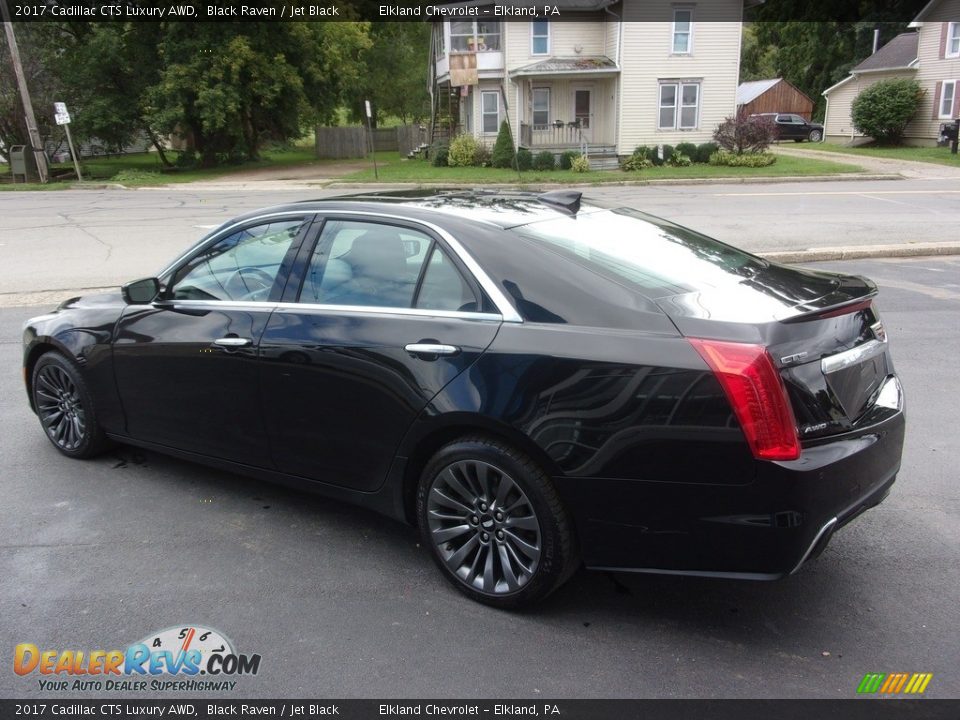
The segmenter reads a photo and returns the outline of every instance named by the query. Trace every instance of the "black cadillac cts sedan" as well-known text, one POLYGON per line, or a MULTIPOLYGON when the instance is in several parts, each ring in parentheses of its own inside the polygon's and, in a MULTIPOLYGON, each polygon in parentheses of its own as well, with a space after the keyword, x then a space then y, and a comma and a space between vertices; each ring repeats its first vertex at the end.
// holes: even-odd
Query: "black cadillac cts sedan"
POLYGON ((29 401, 51 443, 67 457, 89 458, 116 440, 324 493, 417 525, 442 574, 468 596, 497 607, 517 607, 546 597, 579 567, 772 580, 789 574, 820 552, 838 528, 885 498, 899 470, 904 430, 903 396, 875 304, 876 286, 865 278, 780 266, 640 211, 588 202, 572 191, 536 194, 453 191, 348 197, 288 205, 250 213, 220 226, 155 277, 130 283, 119 292, 72 299, 25 325, 23 365, 29 401))

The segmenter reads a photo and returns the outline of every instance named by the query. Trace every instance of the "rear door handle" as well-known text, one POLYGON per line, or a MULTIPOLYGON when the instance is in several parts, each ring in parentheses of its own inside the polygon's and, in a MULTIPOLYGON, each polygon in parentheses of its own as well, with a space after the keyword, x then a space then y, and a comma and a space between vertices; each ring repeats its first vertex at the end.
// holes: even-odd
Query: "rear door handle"
POLYGON ((246 347, 252 344, 252 340, 248 338, 230 337, 223 337, 213 341, 213 344, 223 347, 230 348, 246 347))
POLYGON ((413 343, 405 345, 405 350, 410 353, 416 355, 455 355, 460 352, 460 348, 455 346, 435 343, 413 343))

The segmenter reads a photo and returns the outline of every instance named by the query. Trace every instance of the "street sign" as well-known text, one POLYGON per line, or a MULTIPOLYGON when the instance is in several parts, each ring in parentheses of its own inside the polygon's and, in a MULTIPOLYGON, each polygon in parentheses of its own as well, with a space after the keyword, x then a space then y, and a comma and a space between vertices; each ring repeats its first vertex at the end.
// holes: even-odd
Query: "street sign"
POLYGON ((55 110, 55 120, 57 125, 65 125, 70 123, 71 119, 65 103, 59 102, 54 102, 55 110))
POLYGON ((369 100, 365 100, 365 106, 366 116, 368 119, 372 118, 371 105, 369 100))

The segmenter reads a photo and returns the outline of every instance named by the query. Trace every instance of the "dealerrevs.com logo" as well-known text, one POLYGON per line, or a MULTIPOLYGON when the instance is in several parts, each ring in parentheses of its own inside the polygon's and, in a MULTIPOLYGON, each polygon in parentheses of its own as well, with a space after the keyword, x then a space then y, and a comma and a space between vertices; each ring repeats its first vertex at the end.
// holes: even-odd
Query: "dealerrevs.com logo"
POLYGON ((34 643, 19 643, 14 650, 14 672, 21 676, 38 676, 39 689, 45 691, 176 691, 233 690, 237 684, 236 676, 257 675, 262 657, 258 654, 241 654, 236 652, 230 640, 216 630, 196 625, 170 628, 151 634, 122 650, 41 649, 34 643))

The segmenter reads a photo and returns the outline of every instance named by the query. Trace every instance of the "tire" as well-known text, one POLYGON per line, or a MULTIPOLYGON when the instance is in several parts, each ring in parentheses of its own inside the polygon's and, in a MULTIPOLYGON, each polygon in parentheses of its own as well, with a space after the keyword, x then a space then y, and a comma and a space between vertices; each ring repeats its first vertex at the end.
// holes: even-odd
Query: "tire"
POLYGON ((810 142, 820 142, 822 139, 822 131, 818 130, 812 130, 809 135, 808 138, 810 142))
POLYGON ((56 352, 49 352, 40 357, 33 368, 31 390, 35 408, 46 436, 58 451, 71 458, 82 459, 93 457, 99 454, 109 446, 109 442, 99 422, 93 398, 86 384, 75 365, 64 356, 56 352))
POLYGON ((571 523, 549 478, 535 462, 524 454, 497 440, 476 436, 454 441, 440 449, 425 467, 417 489, 416 508, 421 537, 444 576, 458 589, 473 600, 502 609, 519 609, 544 599, 566 581, 579 566, 579 555, 571 523))

